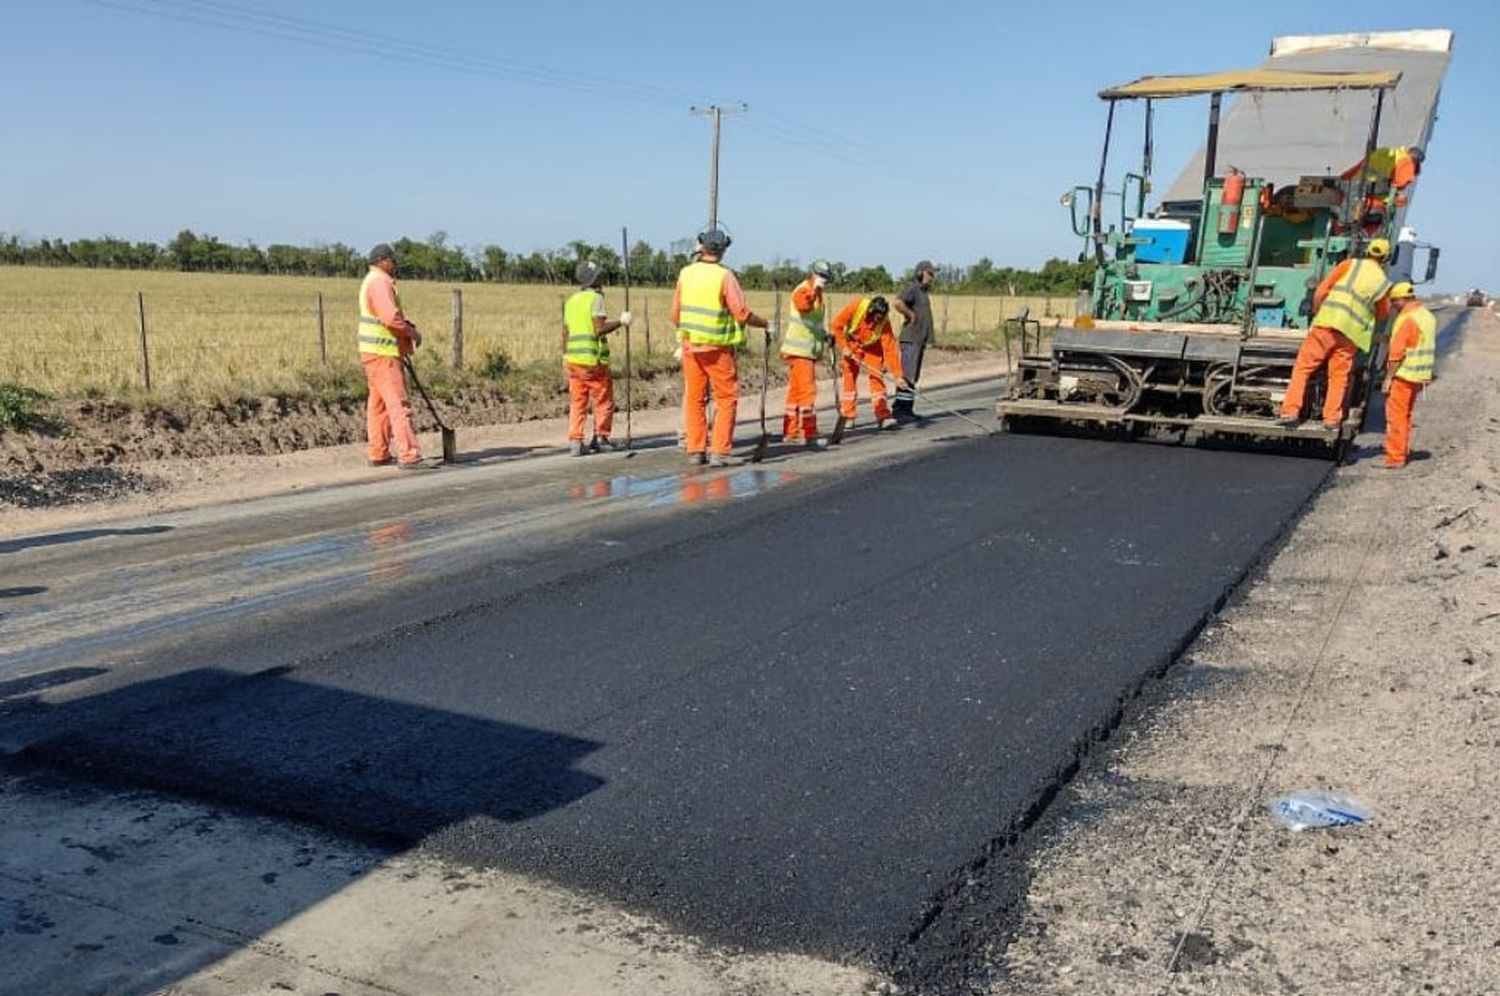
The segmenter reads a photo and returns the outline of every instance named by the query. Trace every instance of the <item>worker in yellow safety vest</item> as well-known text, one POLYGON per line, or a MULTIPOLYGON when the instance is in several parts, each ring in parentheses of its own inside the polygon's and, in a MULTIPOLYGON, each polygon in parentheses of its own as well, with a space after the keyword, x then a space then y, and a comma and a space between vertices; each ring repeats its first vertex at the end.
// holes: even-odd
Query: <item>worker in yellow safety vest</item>
POLYGON ((1419 146, 1394 146, 1377 148, 1366 158, 1341 174, 1341 179, 1351 181, 1363 175, 1367 196, 1373 196, 1386 201, 1387 205, 1405 206, 1408 200, 1407 190, 1419 175, 1426 155, 1419 146))
POLYGON ((1277 424, 1290 428, 1300 424, 1307 387, 1312 376, 1327 362, 1328 380, 1321 418, 1326 429, 1338 429, 1343 420, 1346 388, 1358 353, 1369 351, 1376 323, 1387 316, 1388 294, 1392 286, 1383 265, 1390 252, 1389 242, 1381 237, 1369 242, 1364 258, 1348 258, 1338 264, 1320 283, 1313 296, 1314 316, 1309 330, 1299 350, 1288 387, 1281 404, 1277 424))
POLYGON ((369 269, 360 286, 358 299, 359 317, 357 343, 368 386, 367 418, 368 462, 372 467, 392 464, 392 444, 396 449, 396 463, 401 470, 425 469, 413 424, 411 406, 406 390, 402 362, 423 340, 415 325, 404 314, 394 280, 398 267, 398 258, 390 245, 382 243, 375 246, 368 255, 369 269))
POLYGON ((1436 354, 1437 318, 1415 297, 1415 289, 1409 281, 1394 285, 1389 295, 1392 302, 1401 308, 1394 322, 1383 385, 1386 401, 1385 468, 1403 468, 1409 459, 1412 410, 1416 399, 1426 385, 1433 380, 1436 354))
POLYGON ((818 446, 818 433, 816 407, 816 364, 827 348, 828 334, 825 324, 824 288, 832 273, 830 264, 818 259, 812 265, 806 278, 791 294, 792 314, 784 329, 780 352, 788 367, 788 385, 786 393, 782 435, 783 442, 798 442, 810 448, 818 446))
POLYGON ((594 263, 585 261, 577 266, 575 274, 580 290, 569 297, 564 306, 564 326, 561 344, 570 397, 569 453, 580 457, 585 453, 584 430, 590 404, 593 408, 594 434, 588 448, 595 452, 620 448, 610 438, 615 407, 608 335, 632 323, 632 313, 624 310, 617 321, 607 319, 602 288, 602 273, 594 263))
POLYGON ((744 326, 767 329, 769 322, 750 310, 735 274, 721 262, 732 241, 728 234, 715 227, 698 235, 699 259, 680 270, 668 317, 678 331, 684 380, 685 446, 690 464, 730 465, 738 395, 736 352, 745 342, 744 326), (706 413, 707 393, 711 392, 715 410, 710 441, 706 413))

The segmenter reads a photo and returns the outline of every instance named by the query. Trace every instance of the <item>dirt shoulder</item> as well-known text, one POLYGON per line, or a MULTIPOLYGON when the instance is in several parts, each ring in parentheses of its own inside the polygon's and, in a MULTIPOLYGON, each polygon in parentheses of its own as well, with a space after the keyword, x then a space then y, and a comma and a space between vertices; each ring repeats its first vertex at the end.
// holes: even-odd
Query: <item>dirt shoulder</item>
POLYGON ((1431 455, 1398 472, 1384 471, 1377 452, 1339 471, 1259 578, 1210 625, 1130 731, 1063 795, 1044 834, 1014 941, 993 951, 998 993, 1500 993, 1500 833, 1500 403, 1500 319, 1475 311, 1461 347, 1416 407, 1415 446, 1431 455), (1374 821, 1366 826, 1294 833, 1279 827, 1264 807, 1269 799, 1308 787, 1351 794, 1373 807, 1374 821))
MULTIPOLYGON (((131 460, 103 449, 89 457, 82 435, 70 441, 68 455, 44 459, 28 451, 39 474, 0 454, 0 537, 89 525, 101 520, 144 516, 308 489, 381 480, 399 471, 365 466, 363 407, 356 413, 276 414, 268 401, 267 414, 237 428, 222 427, 227 443, 206 426, 184 431, 163 414, 155 422, 139 411, 126 416, 142 439, 156 438, 155 446, 187 447, 187 455, 147 459, 150 445, 135 446, 131 460), (266 452, 235 443, 241 436, 262 441, 266 452), (201 438, 200 453, 191 439, 201 438)), ((457 427, 461 463, 481 463, 562 452, 566 445, 566 393, 525 411, 458 409, 457 427)), ((663 378, 638 388, 631 424, 634 437, 645 445, 675 441, 680 393, 678 378, 663 378)), ((982 351, 933 352, 920 385, 926 390, 973 381, 997 380, 1008 370, 1004 356, 982 351)), ((759 430, 759 366, 746 363, 736 437, 743 443, 759 430)), ((785 388, 773 385, 767 398, 768 424, 778 434, 785 388)), ((826 432, 834 421, 831 384, 819 383, 820 420, 826 432)), ((442 450, 436 431, 420 435, 424 453, 435 456, 442 450)), ((20 449, 17 435, 0 433, 0 448, 20 449)), ((417 428, 433 426, 426 412, 418 408, 417 428)), ((624 411, 617 415, 616 437, 624 436, 624 411)), ((623 409, 623 392, 616 399, 623 409)))

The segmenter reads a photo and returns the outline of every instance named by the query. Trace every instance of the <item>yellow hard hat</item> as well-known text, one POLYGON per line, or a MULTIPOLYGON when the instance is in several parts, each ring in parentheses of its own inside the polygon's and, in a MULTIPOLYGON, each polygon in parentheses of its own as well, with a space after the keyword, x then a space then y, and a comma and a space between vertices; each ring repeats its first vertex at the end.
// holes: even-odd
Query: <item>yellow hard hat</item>
POLYGON ((1402 281, 1395 284, 1389 292, 1389 297, 1395 299, 1414 298, 1416 294, 1414 285, 1408 281, 1402 281))
POLYGON ((1373 238, 1368 244, 1366 248, 1366 256, 1371 259, 1380 260, 1388 258, 1390 254, 1390 244, 1388 240, 1384 238, 1373 238))

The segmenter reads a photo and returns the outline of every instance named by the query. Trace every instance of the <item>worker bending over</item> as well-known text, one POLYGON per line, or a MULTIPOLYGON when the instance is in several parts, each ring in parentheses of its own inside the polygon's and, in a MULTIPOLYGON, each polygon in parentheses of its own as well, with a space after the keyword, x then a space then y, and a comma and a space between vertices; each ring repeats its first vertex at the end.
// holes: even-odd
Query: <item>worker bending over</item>
POLYGON ((816 404, 816 365, 826 349, 828 335, 825 323, 824 288, 832 273, 827 261, 819 260, 813 263, 807 277, 793 292, 791 297, 792 313, 785 328, 780 352, 788 367, 788 378, 782 434, 783 442, 799 442, 808 447, 815 447, 818 443, 816 404))
POLYGON ((1401 308, 1394 323, 1382 389, 1386 396, 1385 468, 1405 467, 1409 458, 1412 411, 1416 399, 1425 385, 1434 379, 1437 324, 1436 316, 1416 298, 1413 284, 1401 281, 1390 290, 1390 300, 1401 308))
POLYGON ((875 420, 880 429, 895 429, 897 424, 887 400, 883 372, 889 371, 898 383, 903 381, 902 357, 889 320, 889 304, 883 296, 855 299, 834 318, 832 329, 843 362, 842 381, 842 414, 851 424, 857 415, 857 378, 862 369, 867 374, 875 420))
POLYGON ((1351 181, 1363 175, 1367 195, 1386 197, 1397 206, 1406 206, 1408 199, 1407 190, 1419 175, 1425 156, 1423 149, 1417 146, 1378 147, 1370 155, 1341 174, 1341 179, 1351 181))
POLYGON ((581 262, 574 273, 581 289, 569 297, 564 307, 564 329, 561 343, 570 396, 569 452, 573 456, 584 455, 584 429, 590 403, 593 409, 594 435, 589 448, 595 451, 617 449, 610 436, 615 408, 608 336, 632 321, 631 312, 623 312, 617 321, 606 318, 601 272, 593 262, 581 262))
POLYGON ((1389 242, 1381 237, 1370 241, 1364 259, 1349 258, 1339 263, 1316 288, 1313 301, 1315 312, 1308 332, 1298 352, 1289 384, 1276 423, 1290 428, 1302 422, 1302 411, 1309 379, 1327 362, 1328 378, 1322 413, 1323 426, 1337 430, 1342 423, 1347 385, 1358 352, 1368 352, 1377 320, 1385 319, 1388 309, 1387 295, 1392 286, 1382 265, 1389 255, 1389 242))
POLYGON ((357 343, 368 386, 367 417, 368 462, 372 467, 392 464, 391 448, 394 443, 398 468, 407 470, 424 468, 405 384, 402 358, 410 355, 422 340, 417 328, 404 314, 394 280, 398 267, 397 255, 389 244, 382 243, 375 246, 368 255, 369 269, 360 286, 358 298, 359 320, 357 343))
POLYGON ((680 270, 668 317, 677 330, 682 352, 685 446, 690 464, 730 465, 738 395, 736 352, 745 342, 744 326, 768 329, 768 321, 750 311, 735 274, 720 262, 732 241, 724 231, 714 228, 699 235, 700 258, 680 270), (710 442, 705 392, 711 392, 715 409, 710 442))

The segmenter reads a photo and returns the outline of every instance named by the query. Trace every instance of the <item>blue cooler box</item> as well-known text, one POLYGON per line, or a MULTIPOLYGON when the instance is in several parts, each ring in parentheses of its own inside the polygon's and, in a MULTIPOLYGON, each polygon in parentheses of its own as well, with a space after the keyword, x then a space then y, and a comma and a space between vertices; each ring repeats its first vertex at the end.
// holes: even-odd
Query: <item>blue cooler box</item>
POLYGON ((1152 240, 1149 244, 1135 246, 1135 261, 1145 263, 1166 263, 1179 264, 1185 261, 1192 228, 1189 223, 1172 219, 1156 219, 1142 218, 1135 221, 1131 234, 1133 238, 1148 238, 1152 240))

